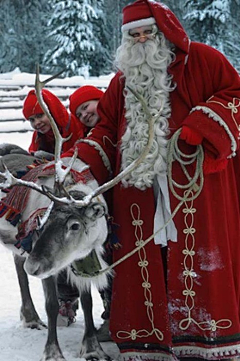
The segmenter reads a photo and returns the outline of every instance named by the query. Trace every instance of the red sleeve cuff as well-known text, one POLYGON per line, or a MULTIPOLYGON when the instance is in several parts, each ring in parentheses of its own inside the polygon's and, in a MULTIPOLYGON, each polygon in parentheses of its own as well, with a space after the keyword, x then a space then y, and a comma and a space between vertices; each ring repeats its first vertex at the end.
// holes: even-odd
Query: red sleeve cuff
POLYGON ((191 145, 197 145, 201 144, 203 139, 202 135, 198 133, 198 132, 194 130, 189 128, 189 127, 184 125, 182 128, 180 135, 180 139, 184 140, 187 143, 191 145))

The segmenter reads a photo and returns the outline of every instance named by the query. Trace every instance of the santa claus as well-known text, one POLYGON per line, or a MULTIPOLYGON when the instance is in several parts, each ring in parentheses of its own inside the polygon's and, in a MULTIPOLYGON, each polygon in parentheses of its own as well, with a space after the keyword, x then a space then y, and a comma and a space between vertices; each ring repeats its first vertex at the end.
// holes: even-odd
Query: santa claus
POLYGON ((228 359, 240 355, 240 267, 239 168, 240 80, 238 74, 222 54, 210 47, 203 44, 191 42, 174 14, 163 4, 148 0, 139 0, 123 8, 122 44, 117 51, 116 60, 118 71, 99 103, 98 110, 101 120, 89 136, 77 144, 79 157, 89 165, 93 174, 100 184, 117 174, 140 155, 148 141, 148 128, 147 117, 142 106, 129 89, 133 89, 144 98, 150 112, 156 119, 154 127, 154 141, 149 153, 143 162, 113 189, 113 221, 118 224, 117 234, 122 247, 114 252, 115 261, 127 254, 165 225, 164 230, 156 233, 152 240, 115 268, 110 325, 111 335, 118 346, 123 360, 169 360, 173 358, 228 359), (196 197, 193 189, 188 188, 199 164, 197 160, 185 165, 181 155, 196 154, 196 148, 204 151, 203 179, 196 197), (169 143, 177 133, 181 136, 176 138, 176 159, 170 168, 169 143), (169 214, 178 209, 172 221, 169 214))

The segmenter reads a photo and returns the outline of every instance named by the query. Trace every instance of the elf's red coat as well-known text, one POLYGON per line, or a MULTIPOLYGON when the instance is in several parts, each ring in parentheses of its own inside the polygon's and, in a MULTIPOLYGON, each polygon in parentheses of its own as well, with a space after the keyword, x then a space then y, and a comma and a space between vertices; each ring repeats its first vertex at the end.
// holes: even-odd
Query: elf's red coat
MULTIPOLYGON (((159 27, 176 46, 176 59, 169 69, 177 86, 171 94, 172 117, 169 121, 169 127, 172 133, 185 124, 203 136, 203 146, 205 155, 204 168, 205 176, 202 192, 196 200, 184 204, 173 219, 178 232, 178 242, 168 242, 168 258, 163 266, 160 246, 155 245, 153 241, 115 268, 110 324, 111 334, 121 350, 123 359, 128 360, 141 355, 144 360, 157 360, 170 359, 172 354, 181 357, 198 357, 206 359, 225 359, 240 355, 240 231, 239 205, 240 185, 239 140, 240 108, 240 80, 237 73, 221 53, 205 45, 190 42, 172 13, 159 3, 149 1, 148 4, 157 21, 159 27), (167 21, 159 22, 160 16, 167 21)), ((119 147, 126 125, 124 114, 124 80, 119 72, 113 79, 101 100, 98 109, 101 119, 100 123, 93 129, 90 136, 78 144, 78 154, 81 159, 90 165, 92 173, 101 184, 120 172, 121 158, 119 147)), ((113 189, 113 210, 114 222, 120 226, 116 232, 123 248, 114 252, 115 261, 130 252, 142 241, 152 235, 155 210, 153 188, 148 188, 145 192, 132 187, 124 188, 119 184, 113 189)), ((179 183, 186 184, 186 178, 177 162, 174 162, 172 177, 179 183)), ((179 144, 184 151, 192 153, 197 149, 180 140, 179 144)), ((172 212, 179 202, 170 191, 171 208, 172 212)))

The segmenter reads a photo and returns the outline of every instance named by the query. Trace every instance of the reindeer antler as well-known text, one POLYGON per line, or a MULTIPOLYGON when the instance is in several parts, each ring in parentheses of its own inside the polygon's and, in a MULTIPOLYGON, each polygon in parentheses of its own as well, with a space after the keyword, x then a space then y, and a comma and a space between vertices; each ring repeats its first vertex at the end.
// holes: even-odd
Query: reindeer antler
POLYGON ((42 97, 42 90, 46 84, 60 75, 63 71, 60 72, 48 78, 43 81, 40 81, 39 74, 39 66, 37 63, 36 71, 35 88, 38 101, 45 114, 48 118, 50 122, 54 134, 55 140, 55 167, 56 171, 55 176, 55 181, 58 186, 62 185, 74 162, 77 156, 77 152, 75 152, 71 161, 69 165, 65 170, 62 166, 61 154, 62 146, 64 142, 69 140, 72 135, 66 138, 63 138, 60 133, 55 121, 42 97))

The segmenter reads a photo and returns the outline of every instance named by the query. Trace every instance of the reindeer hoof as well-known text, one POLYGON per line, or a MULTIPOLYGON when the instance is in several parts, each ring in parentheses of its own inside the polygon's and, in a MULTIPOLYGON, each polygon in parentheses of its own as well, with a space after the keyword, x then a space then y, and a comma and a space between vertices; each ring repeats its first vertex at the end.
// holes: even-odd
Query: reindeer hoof
POLYGON ((63 355, 58 345, 54 344, 49 344, 47 345, 46 346, 43 355, 40 361, 66 361, 66 360, 63 355))
POLYGON ((95 335, 91 337, 85 337, 82 342, 82 348, 81 346, 80 356, 81 358, 85 358, 86 360, 95 361, 103 360, 110 361, 111 359, 103 350, 97 339, 96 335, 95 335))
POLYGON ((33 310, 21 309, 20 314, 20 319, 24 328, 36 329, 40 330, 45 329, 47 328, 46 324, 40 319, 37 313, 33 310))
POLYGON ((26 328, 35 329, 40 330, 47 329, 47 325, 44 323, 39 319, 40 320, 35 320, 28 322, 27 323, 24 319, 23 322, 23 327, 26 328))
POLYGON ((40 330, 47 329, 47 325, 46 325, 43 323, 31 323, 33 324, 26 326, 31 329, 35 329, 40 330))

